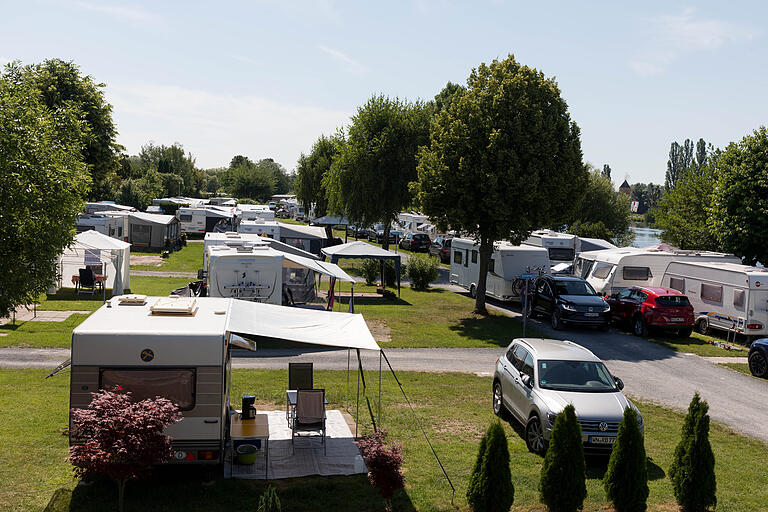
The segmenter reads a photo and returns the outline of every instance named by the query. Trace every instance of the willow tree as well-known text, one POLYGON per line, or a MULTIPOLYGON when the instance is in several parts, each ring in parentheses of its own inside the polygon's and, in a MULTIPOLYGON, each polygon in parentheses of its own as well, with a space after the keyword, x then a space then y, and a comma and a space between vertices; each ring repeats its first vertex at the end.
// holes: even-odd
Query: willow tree
POLYGON ((326 215, 328 203, 323 180, 339 150, 340 142, 338 138, 321 135, 314 143, 309 154, 300 156, 297 167, 295 187, 297 198, 302 204, 307 213, 314 207, 314 217, 322 217, 326 215))
POLYGON ((485 298, 487 269, 494 242, 504 238, 518 245, 536 228, 564 223, 579 200, 587 180, 587 172, 582 162, 579 128, 571 119, 556 82, 536 69, 521 65, 511 55, 502 61, 494 60, 490 65, 482 64, 469 75, 466 91, 454 99, 448 108, 436 114, 430 130, 430 142, 419 154, 417 191, 419 200, 425 212, 442 226, 466 233, 479 243, 480 265, 475 312, 486 313, 485 298))

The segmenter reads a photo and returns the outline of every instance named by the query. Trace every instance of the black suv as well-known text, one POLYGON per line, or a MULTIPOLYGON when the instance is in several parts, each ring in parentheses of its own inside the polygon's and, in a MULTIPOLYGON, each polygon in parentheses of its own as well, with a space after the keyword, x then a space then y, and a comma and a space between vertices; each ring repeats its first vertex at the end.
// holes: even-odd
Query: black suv
POLYGON ((450 264, 451 242, 452 238, 448 237, 436 237, 429 247, 428 252, 430 256, 439 257, 441 262, 445 264, 450 264))
POLYGON ((594 290, 588 282, 582 278, 567 276, 541 276, 534 283, 534 288, 529 292, 531 311, 532 315, 540 314, 549 317, 553 328, 559 330, 563 328, 565 324, 574 324, 595 326, 603 330, 609 330, 611 320, 610 307, 594 290))
POLYGON ((427 234, 419 233, 407 233, 401 240, 399 244, 400 248, 416 252, 419 251, 428 251, 431 243, 431 239, 427 234))

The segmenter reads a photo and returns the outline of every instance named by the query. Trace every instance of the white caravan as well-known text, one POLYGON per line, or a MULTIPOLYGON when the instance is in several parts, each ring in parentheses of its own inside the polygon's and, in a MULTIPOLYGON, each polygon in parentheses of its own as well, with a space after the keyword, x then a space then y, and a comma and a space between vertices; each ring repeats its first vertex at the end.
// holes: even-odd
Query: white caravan
MULTIPOLYGON (((504 301, 519 299, 522 287, 518 279, 520 275, 529 271, 550 274, 549 256, 546 249, 527 245, 515 246, 508 242, 503 241, 494 243, 494 249, 490 260, 486 282, 486 295, 504 301)), ((452 241, 451 252, 450 282, 467 289, 474 298, 476 293, 479 274, 479 244, 472 240, 455 238, 452 241)))
POLYGON ((274 211, 270 209, 268 205, 260 205, 240 204, 237 208, 237 212, 238 222, 247 221, 274 221, 275 219, 274 211))
POLYGON ((573 263, 577 253, 581 252, 581 240, 575 235, 557 232, 549 230, 538 230, 533 232, 530 236, 523 244, 540 247, 547 249, 550 266, 566 263, 573 263))
POLYGON ((234 247, 223 245, 209 247, 206 255, 207 269, 205 283, 209 297, 227 297, 274 304, 282 304, 283 254, 270 248, 265 244, 258 245, 241 245, 234 247))
POLYGON ((265 236, 273 239, 280 240, 280 226, 277 221, 264 221, 260 220, 258 221, 241 221, 238 227, 238 232, 245 234, 257 234, 261 236, 265 236))
POLYGON ((116 239, 123 240, 124 234, 125 219, 122 217, 117 217, 100 213, 94 213, 92 214, 79 214, 76 224, 76 228, 78 233, 90 230, 94 230, 98 232, 116 239))
POLYGON ((203 234, 207 232, 219 231, 222 232, 231 230, 234 222, 234 214, 231 208, 226 208, 214 206, 201 206, 197 207, 185 207, 179 208, 176 212, 176 216, 180 222, 181 233, 194 234, 203 234))
POLYGON ((410 212, 412 213, 407 213, 403 212, 398 214, 396 229, 401 230, 404 234, 413 233, 425 233, 428 231, 424 228, 431 227, 431 226, 428 222, 427 216, 421 214, 410 212))
POLYGON ((231 411, 240 405, 239 400, 230 406, 231 352, 233 348, 256 350, 256 344, 248 339, 259 339, 259 349, 278 344, 296 348, 318 346, 328 349, 378 349, 361 315, 290 308, 222 298, 185 298, 122 296, 111 299, 76 328, 72 332, 70 390, 70 444, 78 443, 77 432, 71 428, 72 410, 89 407, 93 393, 102 389, 113 390, 119 385, 136 399, 163 397, 172 401, 180 408, 182 420, 168 427, 164 433, 172 437, 173 464, 222 464, 228 441, 231 411))
POLYGON ((729 263, 682 262, 676 261, 669 264, 663 276, 662 286, 675 289, 686 294, 694 309, 697 331, 705 333, 711 328, 723 330, 732 330, 745 335, 752 339, 768 336, 768 269, 729 263))
POLYGON ((629 247, 579 253, 576 261, 574 274, 587 280, 598 294, 611 295, 631 286, 660 286, 667 266, 673 261, 689 261, 742 263, 735 255, 705 251, 675 250, 669 251, 629 247))

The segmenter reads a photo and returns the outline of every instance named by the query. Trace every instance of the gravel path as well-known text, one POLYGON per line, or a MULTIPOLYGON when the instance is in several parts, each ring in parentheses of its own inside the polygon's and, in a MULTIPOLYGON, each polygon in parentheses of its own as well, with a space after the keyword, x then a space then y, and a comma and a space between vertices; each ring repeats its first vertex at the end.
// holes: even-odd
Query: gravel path
POLYGON ((188 278, 197 279, 197 274, 194 272, 178 272, 160 271, 138 270, 131 270, 131 275, 138 276, 157 277, 188 278))

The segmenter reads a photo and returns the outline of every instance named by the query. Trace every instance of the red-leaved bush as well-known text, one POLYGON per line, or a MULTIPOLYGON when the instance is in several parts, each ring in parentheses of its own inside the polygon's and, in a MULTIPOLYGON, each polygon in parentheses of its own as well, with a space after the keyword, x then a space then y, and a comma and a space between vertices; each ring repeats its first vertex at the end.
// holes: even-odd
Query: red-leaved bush
POLYGON ((386 502, 389 510, 390 501, 396 490, 404 488, 404 477, 400 468, 403 461, 402 448, 401 443, 386 444, 387 431, 379 428, 372 436, 365 436, 356 442, 359 449, 369 471, 368 476, 369 480, 377 489, 386 502))
POLYGON ((181 419, 177 406, 167 399, 159 397, 134 402, 129 393, 120 393, 102 390, 93 394, 92 401, 87 409, 73 409, 70 436, 77 444, 71 446, 66 460, 73 464, 76 476, 103 475, 117 482, 119 486, 119 507, 122 512, 124 487, 127 480, 143 477, 153 465, 168 461, 172 456, 171 439, 163 434, 165 428, 181 419))

